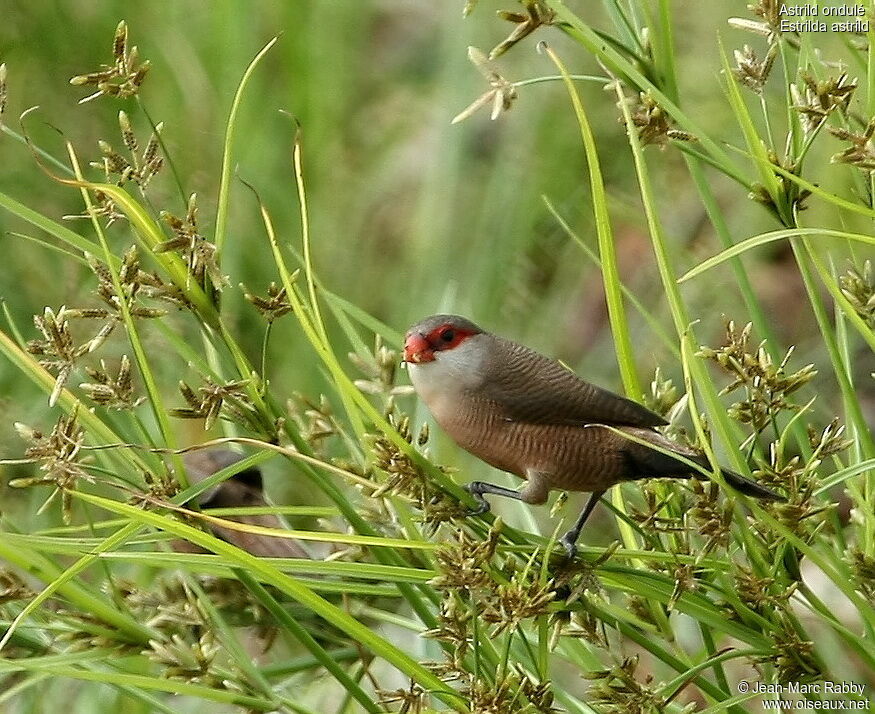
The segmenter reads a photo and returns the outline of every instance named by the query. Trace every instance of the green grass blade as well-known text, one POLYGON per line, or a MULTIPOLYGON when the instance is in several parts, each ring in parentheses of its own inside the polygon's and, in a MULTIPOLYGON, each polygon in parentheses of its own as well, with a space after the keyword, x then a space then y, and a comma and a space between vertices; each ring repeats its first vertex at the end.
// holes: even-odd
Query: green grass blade
MULTIPOLYGON (((104 620, 113 624, 135 641, 144 642, 155 635, 154 631, 86 593, 73 579, 97 559, 97 554, 90 554, 63 572, 42 556, 26 557, 26 552, 21 547, 11 548, 0 539, 0 552, 7 561, 15 563, 24 570, 31 570, 36 563, 48 582, 47 586, 24 607, 0 639, 0 650, 8 642, 18 625, 22 622, 44 602, 57 592, 67 597, 85 610, 99 615, 104 620)), ((103 545, 108 551, 137 531, 137 525, 129 525, 106 540, 103 545)))
POLYGON ((788 228, 759 234, 746 239, 705 260, 679 278, 677 282, 681 283, 699 276, 703 273, 735 257, 772 242, 796 237, 813 236, 819 236, 849 240, 875 246, 875 236, 823 228, 788 228))
POLYGON ((547 54, 562 74, 566 88, 572 103, 586 154, 599 247, 606 300, 621 378, 627 395, 634 399, 639 399, 643 393, 635 365, 632 343, 622 295, 622 286, 617 265, 614 238, 607 206, 607 199, 594 135, 577 90, 561 60, 550 48, 546 48, 547 54))
POLYGON ((245 71, 237 87, 226 126, 223 150, 220 184, 218 196, 214 242, 220 255, 224 247, 227 230, 227 219, 230 202, 230 188, 232 176, 234 145, 236 139, 237 119, 244 92, 254 71, 262 59, 278 40, 275 36, 258 52, 245 71))
POLYGON ((260 559, 232 545, 185 524, 161 515, 90 494, 76 493, 77 498, 109 511, 129 517, 132 521, 170 532, 234 562, 263 581, 276 587, 368 648, 377 656, 389 662, 400 671, 453 706, 457 707, 461 704, 447 689, 443 682, 409 656, 356 620, 347 613, 323 599, 291 577, 281 572, 264 559, 260 559))
MULTIPOLYGON (((92 670, 69 666, 38 667, 40 672, 55 677, 60 677, 86 681, 100 682, 120 686, 131 686, 141 689, 162 691, 179 695, 189 695, 213 701, 251 708, 260 711, 272 711, 276 706, 270 701, 232 691, 207 687, 192 683, 108 670, 92 670)), ((0 661, 0 672, 18 672, 31 670, 30 661, 26 659, 0 661)))
POLYGON ((241 581, 264 607, 268 609, 275 618, 277 622, 282 624, 344 688, 365 710, 374 714, 378 714, 382 710, 361 687, 358 683, 351 678, 346 671, 310 634, 300 623, 271 596, 266 589, 245 570, 239 568, 234 571, 241 581))
MULTIPOLYGON (((65 226, 50 219, 21 203, 4 193, 0 192, 0 207, 6 210, 13 215, 27 222, 59 240, 64 244, 74 249, 78 253, 83 255, 87 253, 96 254, 100 249, 100 245, 75 232, 65 226)), ((121 262, 115 258, 116 266, 121 262)))

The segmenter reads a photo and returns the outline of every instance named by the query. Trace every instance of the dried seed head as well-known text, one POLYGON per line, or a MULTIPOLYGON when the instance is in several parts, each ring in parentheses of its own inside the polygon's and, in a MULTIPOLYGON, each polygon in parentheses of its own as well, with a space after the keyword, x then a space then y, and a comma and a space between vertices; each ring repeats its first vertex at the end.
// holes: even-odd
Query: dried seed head
POLYGON ((449 666, 449 670, 464 670, 463 660, 472 642, 470 627, 474 616, 470 608, 464 606, 458 593, 447 591, 442 599, 437 617, 438 627, 425 631, 422 636, 429 639, 433 639, 446 643, 452 647, 452 660, 449 666))
POLYGON ((732 17, 726 21, 732 28, 746 31, 764 37, 770 38, 770 42, 773 36, 773 32, 767 23, 751 20, 746 18, 732 17))
MULTIPOLYGON (((160 147, 159 137, 163 128, 163 122, 161 122, 156 125, 154 133, 150 137, 142 156, 143 165, 149 166, 157 161, 161 161, 157 154, 160 147)), ((192 198, 196 196, 196 194, 192 194, 192 198)))
POLYGON ((98 280, 97 296, 110 308, 91 308, 67 310, 68 316, 84 319, 101 319, 106 321, 95 336, 85 344, 86 351, 93 352, 100 348, 114 329, 122 321, 121 310, 123 298, 132 317, 147 319, 162 317, 167 311, 142 304, 142 298, 155 298, 178 303, 184 303, 177 288, 171 284, 165 284, 154 274, 145 273, 141 268, 136 246, 132 246, 125 254, 119 270, 119 281, 121 285, 121 297, 117 294, 111 271, 91 255, 86 256, 88 263, 98 280))
POLYGON ((777 608, 783 608, 795 588, 781 590, 777 587, 775 578, 757 576, 753 571, 739 564, 733 575, 736 593, 743 603, 756 612, 762 614, 769 610, 777 608))
POLYGON ((494 624, 492 636, 497 636, 502 633, 515 630, 523 621, 546 613, 548 607, 557 595, 550 582, 540 582, 539 573, 527 569, 514 573, 509 582, 498 584, 486 600, 481 616, 484 621, 494 624))
POLYGON ((404 714, 423 711, 428 697, 428 692, 411 679, 410 686, 406 689, 401 688, 393 690, 376 689, 381 707, 388 710, 391 705, 400 703, 399 714, 404 714))
POLYGON ((772 653, 756 659, 757 662, 772 664, 776 669, 777 680, 781 683, 805 683, 819 680, 824 676, 814 656, 814 646, 813 642, 801 639, 798 630, 793 624, 791 618, 784 616, 782 620, 783 627, 774 634, 772 653))
POLYGON ((749 32, 768 39, 770 45, 776 44, 778 39, 781 35, 781 3, 776 0, 759 0, 756 4, 748 5, 747 9, 760 18, 759 21, 735 17, 729 18, 728 23, 731 27, 749 32))
POLYGON ((26 349, 29 353, 39 357, 39 364, 56 375, 54 387, 49 399, 50 406, 54 406, 75 366, 78 359, 89 351, 89 344, 76 345, 69 325, 67 309, 63 306, 56 312, 46 306, 42 315, 35 315, 33 319, 34 325, 42 334, 43 340, 32 340, 27 343, 26 349))
POLYGON ((103 308, 71 308, 66 311, 67 317, 71 319, 104 319, 110 316, 109 311, 103 308))
POLYGON ((163 165, 163 158, 158 155, 160 145, 158 137, 162 124, 157 125, 142 154, 138 156, 139 144, 128 116, 124 111, 120 111, 118 116, 122 141, 130 156, 130 161, 114 150, 109 142, 99 140, 98 145, 102 154, 101 161, 91 161, 90 166, 103 170, 107 181, 114 180, 116 184, 121 186, 128 182, 134 182, 143 192, 152 178, 163 165))
POLYGON ((862 270, 852 265, 845 274, 839 277, 839 283, 842 293, 850 303, 853 309, 868 326, 875 329, 875 271, 873 271, 873 264, 871 260, 867 260, 863 263, 862 270))
MULTIPOLYGON (((769 444, 768 457, 754 472, 755 479, 767 485, 785 489, 788 494, 788 502, 767 505, 785 527, 805 542, 810 542, 825 523, 825 515, 831 506, 815 501, 813 497, 820 483, 816 471, 823 461, 818 450, 844 449, 846 443, 841 437, 843 431, 836 420, 819 435, 809 425, 809 435, 814 451, 806 462, 798 455, 786 456, 780 439, 769 444)), ((777 542, 777 535, 755 523, 754 527, 766 542, 777 542)))
MULTIPOLYGON (((317 453, 324 454, 326 447, 326 440, 337 433, 340 429, 336 421, 331 403, 325 395, 320 395, 318 403, 298 393, 294 393, 294 399, 287 400, 287 411, 298 426, 299 431, 303 437, 314 449, 317 453)), ((350 468, 350 464, 343 468, 350 468)))
POLYGON ((142 652, 164 669, 164 676, 173 679, 180 679, 193 683, 205 684, 209 686, 218 686, 222 684, 222 678, 211 671, 216 658, 223 650, 214 637, 212 628, 208 628, 198 637, 189 639, 178 633, 174 633, 168 641, 163 642, 156 640, 149 640, 150 649, 142 652))
POLYGON ((0 63, 0 127, 3 127, 3 116, 6 110, 8 98, 7 71, 7 67, 5 63, 0 63))
POLYGON ((197 221, 197 195, 193 193, 189 199, 185 218, 178 217, 165 211, 161 211, 161 216, 174 233, 175 237, 155 247, 155 252, 178 251, 186 262, 189 274, 199 285, 204 286, 208 277, 216 289, 220 290, 229 283, 228 278, 221 273, 215 244, 207 240, 198 232, 197 221))
POLYGON ((490 562, 495 552, 502 525, 498 518, 491 528, 486 540, 477 540, 460 528, 455 533, 456 542, 452 544, 442 544, 435 552, 439 575, 429 581, 432 586, 442 591, 465 591, 470 592, 480 589, 492 589, 494 581, 490 569, 490 562))
POLYGON ((472 45, 468 50, 468 58, 491 85, 491 89, 484 93, 466 108, 452 119, 451 123, 456 124, 471 116, 479 109, 486 106, 492 105, 491 119, 495 120, 504 111, 508 111, 517 97, 517 93, 515 85, 507 80, 494 69, 482 51, 472 45))
POLYGON ((711 553, 715 548, 728 546, 730 540, 733 509, 731 502, 727 501, 721 505, 718 498, 720 487, 714 482, 703 483, 697 480, 691 480, 690 486, 696 497, 695 505, 687 511, 687 515, 695 524, 695 529, 708 539, 702 549, 703 553, 711 553))
POLYGON ((87 373, 93 382, 80 384, 80 388, 96 403, 107 408, 122 411, 132 410, 144 401, 144 397, 138 398, 134 397, 134 389, 130 361, 126 355, 122 355, 118 372, 115 378, 110 377, 105 363, 102 359, 100 369, 88 369, 87 373))
MULTIPOLYGON (((418 464, 400 449, 393 441, 383 434, 372 434, 368 436, 372 444, 372 456, 375 468, 387 476, 371 494, 373 498, 382 498, 388 495, 402 496, 412 501, 414 507, 422 511, 422 520, 432 532, 442 523, 465 516, 467 508, 457 500, 444 493, 418 464)), ((387 416, 388 421, 409 444, 413 439, 409 417, 390 412, 387 416)), ((376 474, 370 474, 371 478, 376 479, 376 474)))
POLYGON ((43 438, 43 433, 40 431, 20 422, 15 422, 13 425, 15 430, 21 438, 27 441, 37 441, 43 438))
POLYGON ((85 438, 85 431, 77 423, 78 408, 74 408, 69 414, 60 416, 49 435, 45 436, 42 432, 23 426, 17 427, 18 434, 30 442, 24 454, 25 458, 40 465, 40 476, 12 480, 9 485, 17 488, 44 485, 52 485, 62 494, 62 515, 66 524, 72 521, 72 503, 68 492, 76 487, 78 480, 95 481, 81 464, 80 450, 85 438))
POLYGON ((801 72, 799 84, 790 84, 790 90, 793 101, 793 107, 800 115, 804 131, 808 135, 817 130, 826 120, 830 113, 835 111, 846 112, 857 85, 857 79, 849 79, 846 73, 820 81, 808 72, 801 72))
POLYGON ((138 144, 126 112, 120 111, 118 116, 123 142, 127 149, 132 152, 136 152, 138 148, 138 144))
POLYGON ((808 439, 813 452, 812 459, 817 459, 821 461, 848 449, 854 442, 844 437, 845 431, 845 425, 841 424, 837 417, 819 433, 813 426, 808 425, 808 439))
POLYGON ((780 27, 781 11, 782 4, 777 0, 758 0, 755 4, 747 5, 748 9, 756 15, 760 17, 772 27, 780 27))
MULTIPOLYGON (((372 439, 372 453, 375 467, 384 472, 389 478, 372 494, 376 499, 386 495, 404 495, 410 497, 421 507, 431 495, 430 480, 420 467, 390 439, 383 435, 374 435, 372 439)), ((390 422, 406 440, 409 436, 409 418, 403 417, 399 420, 390 414, 390 422)))
POLYGON ((512 32, 498 45, 492 49, 489 55, 490 60, 497 58, 519 42, 534 32, 540 27, 552 24, 555 19, 555 12, 545 3, 540 0, 521 0, 525 7, 525 12, 505 11, 499 11, 499 17, 516 25, 512 32))
POLYGON ((260 314, 270 323, 292 311, 292 306, 288 298, 286 288, 278 286, 275 282, 271 282, 267 289, 267 296, 263 298, 255 294, 250 292, 241 283, 241 287, 244 291, 244 298, 253 305, 260 314))
POLYGON ((397 351, 387 348, 383 343, 381 336, 376 335, 373 354, 365 356, 354 353, 347 354, 350 360, 368 379, 355 380, 355 385, 361 390, 369 394, 383 396, 387 412, 395 397, 408 395, 413 393, 412 387, 408 385, 396 385, 398 364, 400 364, 400 355, 397 351))
POLYGON ((35 594, 24 582, 17 574, 10 570, 3 568, 0 571, 0 604, 3 604, 20 600, 33 598, 35 594))
MULTIPOLYGON (((649 92, 640 92, 639 97, 639 103, 633 110, 631 116, 633 126, 638 127, 639 137, 643 145, 651 144, 665 146, 670 140, 687 141, 696 141, 696 136, 673 128, 673 120, 658 104, 649 92)), ((625 123, 624 116, 619 117, 620 123, 625 123)))
POLYGON ((685 529, 681 518, 664 515, 663 510, 666 505, 675 498, 676 491, 671 490, 668 495, 663 497, 655 491, 652 485, 646 484, 643 491, 647 508, 641 509, 634 506, 630 514, 633 519, 646 528, 661 532, 681 532, 685 529))
POLYGON ((778 52, 778 44, 772 44, 763 60, 759 60, 753 49, 746 44, 741 51, 734 49, 734 56, 736 63, 736 68, 732 71, 738 81, 756 93, 761 94, 772 68, 778 52))
POLYGON ((121 266, 119 272, 119 281, 124 285, 136 285, 137 276, 140 274, 140 266, 138 252, 136 245, 131 245, 129 249, 124 253, 121 266))
POLYGON ((470 710, 476 714, 502 714, 520 710, 514 705, 518 697, 518 683, 513 675, 505 674, 504 678, 494 683, 468 674, 468 684, 461 689, 461 693, 466 699, 470 710))
POLYGON ((170 409, 170 414, 178 418, 191 419, 204 419, 204 428, 208 431, 222 414, 229 420, 246 425, 253 414, 257 411, 249 398, 247 390, 250 380, 241 380, 229 382, 223 385, 217 385, 207 377, 197 393, 182 380, 179 384, 180 392, 189 406, 185 408, 170 409))
POLYGON ((668 703, 652 685, 652 675, 645 675, 642 682, 636 675, 638 664, 638 656, 633 656, 624 659, 609 669, 593 671, 583 674, 584 678, 592 681, 588 694, 590 703, 596 706, 597 710, 619 714, 647 714, 664 711, 668 703))
POLYGON ((846 553, 846 560, 849 561, 857 581, 856 585, 861 592, 867 597, 871 599, 875 598, 875 557, 866 553, 858 548, 854 548, 846 553))
POLYGON ((873 146, 872 138, 875 133, 875 118, 871 119, 863 132, 858 133, 842 128, 829 127, 830 133, 841 140, 850 142, 850 146, 840 153, 833 155, 831 160, 835 163, 845 163, 850 164, 868 173, 875 170, 875 146, 873 146))
POLYGON ((733 321, 728 321, 726 327, 726 339, 724 345, 717 349, 702 347, 696 355, 713 361, 734 377, 734 381, 722 390, 720 394, 728 394, 743 388, 746 398, 732 405, 729 412, 736 420, 750 424, 758 432, 765 428, 778 413, 784 410, 796 411, 800 407, 786 398, 810 382, 818 372, 811 363, 790 374, 786 374, 786 368, 793 351, 792 347, 779 364, 775 364, 770 354, 765 350, 764 343, 760 343, 754 351, 750 349, 749 342, 752 326, 749 322, 739 333, 733 321))
POLYGON ((150 66, 148 61, 140 62, 137 47, 128 48, 128 28, 123 20, 117 26, 114 34, 112 47, 113 65, 101 65, 100 69, 91 73, 75 76, 70 79, 70 84, 77 86, 91 85, 96 87, 97 91, 79 101, 84 103, 103 95, 124 98, 137 95, 150 66))
POLYGON ((116 62, 119 66, 123 67, 126 58, 128 54, 127 48, 128 36, 128 29, 125 21, 123 20, 118 23, 116 28, 113 40, 113 55, 116 62))

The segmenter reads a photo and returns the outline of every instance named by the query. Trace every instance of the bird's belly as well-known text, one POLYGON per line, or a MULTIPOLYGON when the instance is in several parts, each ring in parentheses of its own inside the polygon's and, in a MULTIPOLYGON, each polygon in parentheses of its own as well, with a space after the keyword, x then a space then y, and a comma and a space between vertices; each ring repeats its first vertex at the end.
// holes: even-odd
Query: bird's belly
POLYGON ((458 444, 482 460, 497 468, 525 478, 531 470, 542 474, 552 488, 575 491, 596 491, 606 489, 625 477, 626 461, 622 453, 611 443, 614 439, 605 439, 605 428, 596 427, 524 424, 497 419, 484 423, 473 423, 464 419, 454 419, 444 425, 445 429, 458 444))

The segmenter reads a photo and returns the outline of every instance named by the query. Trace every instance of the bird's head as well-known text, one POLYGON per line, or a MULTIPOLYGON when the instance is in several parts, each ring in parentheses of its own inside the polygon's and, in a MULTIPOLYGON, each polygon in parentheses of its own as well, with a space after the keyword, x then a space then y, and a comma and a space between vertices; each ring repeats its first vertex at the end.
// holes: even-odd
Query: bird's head
POLYGON ((438 314, 424 319, 409 329, 405 337, 404 362, 418 365, 434 361, 440 357, 441 353, 450 353, 469 343, 470 339, 485 332, 479 327, 465 318, 456 315, 438 314))

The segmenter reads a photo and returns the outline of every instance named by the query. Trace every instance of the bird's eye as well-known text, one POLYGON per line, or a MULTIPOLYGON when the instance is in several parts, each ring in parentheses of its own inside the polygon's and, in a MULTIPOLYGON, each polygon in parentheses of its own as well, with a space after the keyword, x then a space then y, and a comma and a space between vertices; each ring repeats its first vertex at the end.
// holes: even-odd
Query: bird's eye
POLYGON ((453 341, 455 337, 455 332, 452 328, 448 328, 441 332, 440 335, 441 340, 448 343, 453 341))

